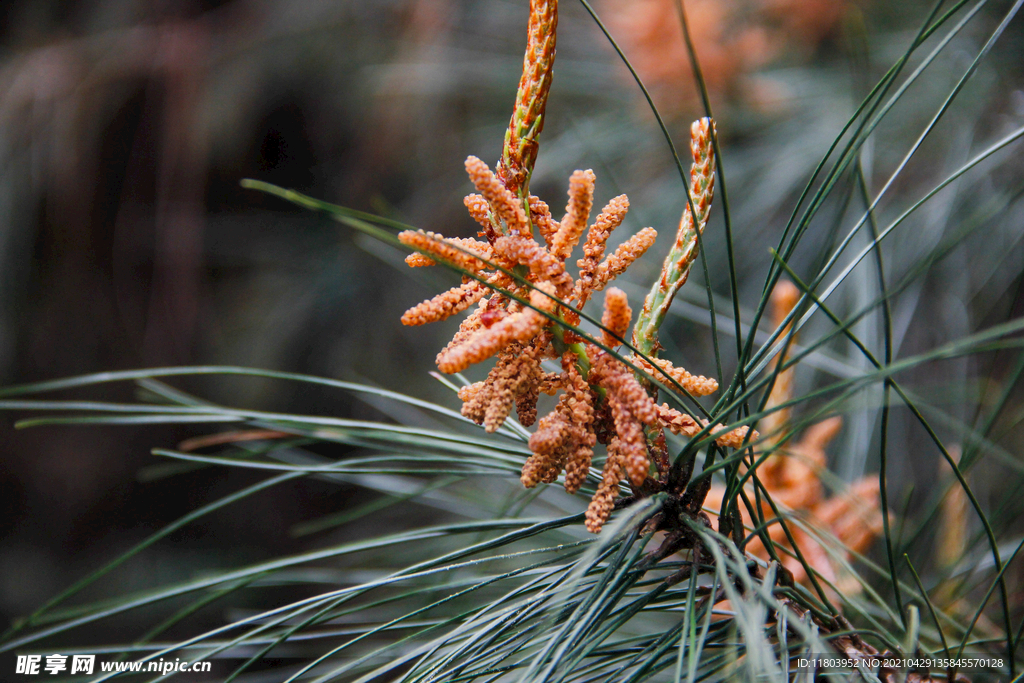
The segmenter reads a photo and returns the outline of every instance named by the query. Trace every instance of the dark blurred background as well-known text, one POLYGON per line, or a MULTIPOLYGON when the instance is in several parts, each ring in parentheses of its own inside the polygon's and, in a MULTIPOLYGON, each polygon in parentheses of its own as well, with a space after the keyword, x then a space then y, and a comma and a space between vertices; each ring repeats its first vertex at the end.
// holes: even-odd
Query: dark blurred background
MULTIPOLYGON (((498 157, 521 66, 527 0, 235 0, 231 2, 6 0, 0 7, 0 382, 12 384, 108 370, 187 364, 245 365, 361 381, 454 405, 453 396, 426 374, 454 324, 408 329, 397 323, 403 310, 456 279, 442 272, 406 272, 398 251, 239 185, 240 178, 257 178, 351 207, 388 215, 425 229, 466 236, 475 232, 460 199, 470 189, 461 168, 468 153, 492 162, 498 157)), ((867 88, 901 52, 923 14, 923 4, 800 0, 687 3, 732 169, 731 183, 744 297, 756 299, 768 247, 781 231, 796 192, 867 88)), ((248 473, 213 470, 149 481, 150 447, 171 446, 208 428, 52 427, 15 432, 11 414, 0 415, 0 618, 18 616, 168 522, 250 481, 248 473)), ((637 90, 581 5, 567 2, 562 11, 557 70, 534 190, 558 209, 572 168, 595 168, 599 203, 626 191, 634 202, 628 230, 651 224, 669 235, 683 206, 670 157, 637 90)), ((193 525, 124 570, 121 590, 305 547, 288 533, 293 524, 351 504, 356 492, 307 482, 260 496, 258 503, 193 525)), ((682 149, 688 122, 700 114, 671 1, 597 3, 654 93, 682 149)), ((974 105, 949 116, 951 127, 971 123, 921 155, 954 167, 975 143, 1024 121, 1018 20, 973 88, 974 105)), ((949 291, 924 282, 900 332, 956 301, 954 326, 907 343, 907 352, 999 319, 1018 305, 1019 210, 997 248, 1006 270, 949 291)), ((337 416, 382 414, 345 394, 275 382, 205 377, 171 383, 221 403, 337 416)), ((707 247, 716 291, 728 292, 721 237, 711 235, 707 247)), ((914 93, 929 109, 952 83, 952 75, 914 93)), ((688 341, 696 370, 710 373, 710 346, 688 341)), ((925 188, 939 179, 928 166, 907 173, 906 185, 925 188)), ((124 386, 64 394, 130 399, 132 389, 124 386)), ((677 337, 706 338, 704 322, 678 320, 677 337)), ((912 105, 890 134, 904 141, 903 128, 924 120, 912 105)), ((660 266, 660 250, 632 273, 641 284, 660 266)), ((964 53, 955 53, 938 70, 964 68, 964 53)), ((872 466, 863 459, 848 466, 850 479, 872 466)), ((928 216, 929 225, 953 220, 952 211, 928 216)), ((897 155, 879 144, 879 168, 897 155)), ((965 33, 967 41, 983 35, 991 22, 965 33)))
MULTIPOLYGON (((0 374, 5 385, 105 370, 204 363, 261 367, 378 383, 413 394, 452 399, 426 375, 445 330, 406 330, 397 323, 403 310, 449 279, 443 273, 407 274, 398 251, 368 243, 345 228, 238 186, 240 178, 257 178, 360 209, 393 215, 428 229, 465 234, 473 232, 460 200, 467 184, 460 170, 467 153, 496 158, 521 64, 525 4, 403 0, 392 2, 12 2, 3 4, 0 34, 0 374)), ((171 446, 201 430, 185 428, 45 428, 16 433, 7 414, 0 460, 0 614, 9 619, 30 610, 69 583, 181 515, 254 479, 241 472, 209 471, 147 482, 152 446, 171 446)), ((288 530, 297 521, 345 506, 357 492, 308 483, 266 494, 257 505, 223 514, 184 531, 121 575, 123 590, 296 548, 288 530)), ((223 403, 340 416, 381 414, 338 393, 279 383, 204 378, 175 384, 223 403)), ((562 38, 589 56, 593 31, 574 10, 580 35, 562 38)), ((119 387, 88 394, 130 400, 131 388, 119 387)))

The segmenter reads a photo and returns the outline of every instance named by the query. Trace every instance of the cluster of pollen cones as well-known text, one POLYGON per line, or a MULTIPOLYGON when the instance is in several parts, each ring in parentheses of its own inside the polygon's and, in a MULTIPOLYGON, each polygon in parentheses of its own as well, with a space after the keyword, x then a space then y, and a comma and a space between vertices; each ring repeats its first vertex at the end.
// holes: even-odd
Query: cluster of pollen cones
MULTIPOLYGON (((761 451, 774 450, 758 468, 758 479, 783 513, 800 519, 804 524, 789 524, 789 531, 808 564, 829 583, 845 594, 859 593, 860 585, 845 569, 845 562, 829 553, 807 530, 812 529, 823 537, 833 536, 846 548, 839 553, 848 561, 853 553, 866 552, 882 532, 883 522, 880 506, 879 482, 877 476, 866 476, 852 483, 849 487, 830 496, 821 478, 827 467, 826 449, 843 427, 842 417, 834 416, 809 426, 795 440, 790 422, 790 410, 784 407, 793 396, 793 367, 779 373, 766 407, 770 412, 758 423, 765 435, 758 446, 761 451)), ((799 290, 790 282, 780 281, 773 291, 771 302, 774 327, 781 327, 799 299, 799 290)), ((779 557, 797 580, 805 583, 809 580, 805 567, 793 553, 779 557)), ((713 513, 720 510, 725 493, 724 486, 714 485, 705 500, 705 508, 713 513)), ((792 553, 793 549, 783 528, 776 523, 767 529, 773 544, 792 553)), ((766 561, 770 554, 758 538, 748 545, 749 550, 766 561)), ((744 508, 742 512, 745 526, 752 528, 758 525, 744 508)), ((767 504, 762 504, 762 512, 767 520, 775 514, 767 504)))
MULTIPOLYGON (((485 380, 465 387, 459 393, 463 414, 493 433, 515 409, 523 426, 538 425, 528 444, 532 454, 524 464, 521 479, 526 488, 555 481, 563 472, 566 491, 575 492, 586 482, 597 443, 606 445, 607 455, 600 484, 585 515, 588 530, 598 532, 607 520, 623 479, 640 488, 651 473, 650 430, 694 436, 707 425, 664 404, 659 406, 636 378, 633 368, 676 381, 694 395, 703 396, 718 389, 716 380, 693 375, 665 360, 654 359, 657 368, 637 356, 628 356, 629 366, 612 352, 627 336, 632 315, 625 293, 613 287, 605 291, 601 345, 586 341, 570 329, 579 323, 578 312, 596 292, 601 292, 654 244, 656 230, 644 227, 609 254, 605 251, 610 234, 622 224, 630 203, 624 194, 611 200, 588 227, 593 201, 595 176, 590 169, 571 174, 565 215, 557 222, 546 204, 532 194, 524 201, 515 196, 481 160, 470 156, 465 167, 478 193, 465 197, 466 208, 480 226, 479 239, 451 239, 421 231, 403 231, 398 239, 419 252, 405 259, 413 268, 443 262, 464 271, 463 283, 408 310, 401 320, 409 326, 443 320, 475 306, 449 344, 436 357, 439 370, 453 374, 494 356, 498 359, 485 380), (537 400, 540 394, 560 395, 554 409, 537 422, 537 400), (583 239, 575 278, 566 270, 566 262, 583 239), (557 360, 560 371, 544 371, 542 361, 557 360)), ((712 431, 719 446, 739 448, 747 437, 747 427, 728 431, 720 427, 712 431)))

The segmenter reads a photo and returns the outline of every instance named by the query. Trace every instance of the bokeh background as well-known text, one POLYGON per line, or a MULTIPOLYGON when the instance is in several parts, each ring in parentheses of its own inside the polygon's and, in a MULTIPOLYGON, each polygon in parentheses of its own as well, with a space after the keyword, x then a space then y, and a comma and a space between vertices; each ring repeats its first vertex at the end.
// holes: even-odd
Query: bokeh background
MULTIPOLYGON (((521 66, 527 0, 236 0, 225 2, 153 0, 7 0, 0 8, 0 382, 11 384, 107 370, 173 365, 232 364, 358 380, 456 406, 455 397, 427 374, 454 323, 410 330, 397 323, 402 311, 455 279, 449 273, 406 270, 399 251, 238 185, 241 178, 256 178, 449 235, 474 233, 460 198, 470 189, 461 166, 468 153, 492 162, 498 157, 521 66)), ((927 3, 826 0, 694 0, 686 5, 723 139, 743 302, 757 301, 766 266, 800 188, 860 100, 908 44, 927 10, 927 3)), ((23 614, 104 561, 181 515, 250 481, 250 474, 210 469, 168 478, 149 448, 174 445, 205 430, 179 427, 52 427, 15 432, 11 413, 0 417, 0 619, 23 614)), ((571 170, 592 167, 598 176, 597 204, 625 191, 632 199, 628 233, 650 224, 671 235, 685 201, 672 159, 641 94, 581 4, 563 3, 557 68, 533 191, 559 208, 571 170)), ((1007 154, 926 206, 886 249, 894 281, 970 219, 989 222, 917 280, 894 304, 899 355, 910 355, 1024 312, 1020 290, 1024 206, 1018 201, 1024 168, 1007 154)), ((188 528, 122 570, 121 590, 308 547, 311 540, 294 534, 295 524, 360 502, 361 491, 305 481, 188 528)), ((892 218, 983 146, 1024 123, 1024 23, 1017 18, 879 210, 892 218)), ((602 0, 594 4, 648 85, 682 151, 689 122, 702 113, 671 0, 602 0)), ((891 114, 863 158, 870 187, 877 191, 964 69, 1008 3, 992 2, 891 114)), ((221 403, 326 415, 381 417, 377 408, 342 394, 273 382, 206 378, 173 383, 221 403)), ((955 440, 957 419, 968 423, 988 386, 1006 375, 1009 359, 1000 355, 924 369, 913 378, 952 417, 944 432, 955 440)), ((696 273, 664 338, 694 372, 714 371, 700 273, 696 273)), ((877 396, 869 392, 849 409, 833 469, 848 481, 877 467, 867 448, 876 429, 877 396)), ((893 436, 895 499, 914 509, 906 491, 941 480, 937 454, 917 447, 920 436, 897 425, 893 436)), ((855 211, 838 196, 825 209, 796 264, 806 266, 855 211)), ((839 345, 799 374, 800 387, 865 369, 855 353, 839 345)), ((706 242, 710 276, 722 311, 729 311, 721 212, 716 209, 706 242)), ((871 301, 875 274, 864 266, 835 298, 843 311, 871 301)), ((667 239, 631 271, 631 299, 638 299, 668 246, 667 239)), ((133 623, 99 624, 96 638, 129 638, 133 623)), ((866 339, 880 339, 879 317, 869 315, 857 329, 866 339)), ((999 497, 997 475, 977 481, 983 496, 999 497)), ((1011 428, 1001 446, 1012 454, 1021 437, 1011 428)), ((124 386, 88 394, 130 399, 124 386)), ((367 534, 402 521, 383 514, 367 534)))

